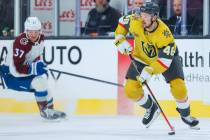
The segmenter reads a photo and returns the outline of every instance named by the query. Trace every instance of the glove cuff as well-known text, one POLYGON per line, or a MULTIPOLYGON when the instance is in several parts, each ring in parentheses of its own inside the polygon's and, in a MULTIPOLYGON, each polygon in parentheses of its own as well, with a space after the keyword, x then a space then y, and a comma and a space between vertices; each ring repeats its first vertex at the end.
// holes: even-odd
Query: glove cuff
POLYGON ((32 75, 37 75, 36 71, 36 67, 37 63, 35 61, 33 64, 32 62, 29 66, 29 71, 28 69, 29 72, 28 73, 32 75))
POLYGON ((142 69, 151 75, 153 75, 154 69, 153 68, 149 66, 146 66, 142 69))

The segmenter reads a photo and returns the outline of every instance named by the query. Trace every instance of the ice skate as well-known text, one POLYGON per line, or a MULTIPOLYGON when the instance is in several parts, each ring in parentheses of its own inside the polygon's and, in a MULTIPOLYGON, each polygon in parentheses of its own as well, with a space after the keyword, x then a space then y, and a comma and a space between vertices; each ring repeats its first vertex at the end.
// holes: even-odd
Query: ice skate
POLYGON ((47 120, 54 120, 65 119, 66 117, 66 113, 52 109, 46 108, 42 110, 41 110, 40 114, 42 118, 46 119, 47 120))
POLYGON ((189 116, 185 117, 181 117, 182 121, 188 125, 190 125, 188 126, 192 129, 198 130, 201 128, 197 125, 199 124, 199 119, 198 121, 195 117, 189 116))
POLYGON ((157 103, 152 102, 152 106, 148 109, 147 109, 143 118, 142 122, 146 127, 147 128, 151 125, 154 120, 159 116, 160 112, 160 110, 159 110, 157 105, 155 104, 157 103))

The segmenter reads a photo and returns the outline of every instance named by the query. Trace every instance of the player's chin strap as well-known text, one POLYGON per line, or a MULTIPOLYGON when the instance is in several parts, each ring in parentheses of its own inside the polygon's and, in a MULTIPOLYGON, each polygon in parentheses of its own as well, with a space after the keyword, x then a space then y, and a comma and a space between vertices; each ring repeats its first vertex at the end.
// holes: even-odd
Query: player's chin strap
MULTIPOLYGON (((149 92, 153 99, 153 100, 157 105, 161 112, 161 113, 169 127, 170 127, 170 132, 167 134, 172 135, 176 134, 175 133, 175 129, 174 128, 169 121, 166 116, 158 102, 149 86, 148 85, 146 81, 142 84, 146 86, 149 92)), ((129 55, 130 59, 136 70, 139 75, 140 75, 140 73, 137 68, 136 62, 135 62, 133 57, 130 53, 129 55)))

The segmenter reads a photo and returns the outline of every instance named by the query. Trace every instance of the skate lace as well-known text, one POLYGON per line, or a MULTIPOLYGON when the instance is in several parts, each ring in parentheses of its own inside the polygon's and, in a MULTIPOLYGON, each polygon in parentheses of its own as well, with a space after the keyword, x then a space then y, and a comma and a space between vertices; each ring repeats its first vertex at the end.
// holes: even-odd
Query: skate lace
POLYGON ((145 115, 144 113, 144 118, 147 119, 148 119, 151 113, 151 109, 147 109, 145 115))

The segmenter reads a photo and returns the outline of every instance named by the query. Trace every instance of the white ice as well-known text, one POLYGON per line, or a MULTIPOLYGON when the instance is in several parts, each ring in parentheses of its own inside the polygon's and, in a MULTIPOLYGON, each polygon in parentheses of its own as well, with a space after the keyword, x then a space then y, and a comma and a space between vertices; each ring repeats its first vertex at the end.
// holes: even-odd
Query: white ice
POLYGON ((40 118, 38 114, 0 114, 0 140, 210 140, 210 118, 200 118, 200 130, 194 130, 190 129, 178 118, 168 118, 174 126, 176 131, 176 134, 172 136, 168 135, 169 130, 170 130, 163 118, 160 115, 155 122, 148 128, 144 127, 141 122, 141 117, 133 116, 69 116, 67 120, 63 120, 59 122, 53 122, 45 121, 40 118))

